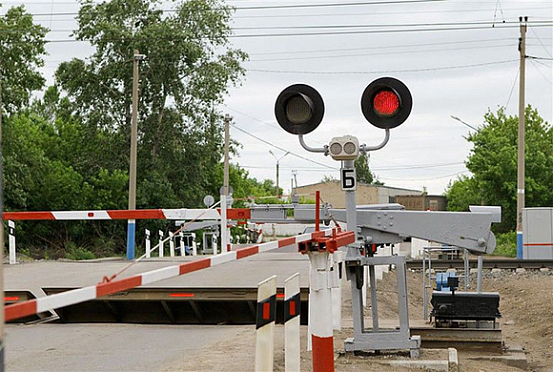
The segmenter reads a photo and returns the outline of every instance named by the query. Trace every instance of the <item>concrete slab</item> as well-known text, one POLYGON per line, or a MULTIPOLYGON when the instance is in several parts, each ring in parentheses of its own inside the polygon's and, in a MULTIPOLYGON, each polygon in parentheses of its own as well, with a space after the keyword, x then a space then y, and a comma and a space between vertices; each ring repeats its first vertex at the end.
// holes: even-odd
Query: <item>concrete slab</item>
POLYGON ((449 372, 459 372, 459 363, 457 350, 454 348, 448 348, 448 366, 449 372))
POLYGON ((389 361, 388 364, 395 367, 418 368, 427 371, 431 371, 448 372, 448 361, 444 360, 443 361, 439 360, 426 360, 422 361, 402 360, 395 360, 393 361, 389 361))
POLYGON ((503 355, 495 355, 472 357, 469 359, 474 360, 497 362, 500 362, 508 366, 515 367, 524 370, 528 369, 528 364, 526 354, 522 353, 513 353, 515 354, 503 355))

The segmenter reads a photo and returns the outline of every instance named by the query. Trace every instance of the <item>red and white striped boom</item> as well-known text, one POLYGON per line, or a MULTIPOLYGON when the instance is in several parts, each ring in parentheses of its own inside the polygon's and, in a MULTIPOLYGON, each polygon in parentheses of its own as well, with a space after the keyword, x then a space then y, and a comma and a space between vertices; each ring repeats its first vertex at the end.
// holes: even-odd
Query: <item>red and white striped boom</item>
POLYGON ((201 270, 228 262, 245 258, 253 255, 325 236, 330 236, 334 233, 332 229, 300 235, 243 248, 218 255, 163 268, 121 279, 68 291, 61 293, 13 304, 5 307, 5 321, 9 321, 50 310, 72 305, 134 288, 143 285, 201 270))

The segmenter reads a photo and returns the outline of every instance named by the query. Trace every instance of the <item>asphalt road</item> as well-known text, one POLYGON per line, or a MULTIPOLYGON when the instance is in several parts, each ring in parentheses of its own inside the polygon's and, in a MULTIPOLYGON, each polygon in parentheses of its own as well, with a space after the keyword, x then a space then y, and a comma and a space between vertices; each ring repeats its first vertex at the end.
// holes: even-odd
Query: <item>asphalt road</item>
MULTIPOLYGON (((241 330, 248 326, 212 326, 160 325, 110 324, 38 324, 34 325, 7 325, 5 331, 6 355, 6 371, 157 371, 171 369, 189 353, 191 358, 205 348, 225 340, 230 340, 241 330)), ((253 332, 255 326, 249 326, 253 332)))

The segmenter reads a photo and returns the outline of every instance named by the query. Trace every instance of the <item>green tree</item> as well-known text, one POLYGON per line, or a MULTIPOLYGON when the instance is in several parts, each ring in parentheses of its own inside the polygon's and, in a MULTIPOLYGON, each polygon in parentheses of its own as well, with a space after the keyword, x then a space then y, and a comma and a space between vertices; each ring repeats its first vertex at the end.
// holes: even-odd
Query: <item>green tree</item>
POLYGON ((44 65, 42 57, 46 54, 44 46, 47 29, 34 23, 31 15, 25 11, 23 6, 11 7, 0 19, 0 106, 3 112, 10 114, 15 112, 28 104, 32 91, 42 89, 45 80, 37 70, 44 65))
POLYGON ((365 153, 363 151, 355 161, 354 164, 356 170, 357 180, 359 182, 367 184, 384 185, 384 183, 378 180, 375 174, 370 170, 369 165, 369 156, 365 153))
POLYGON ((228 37, 231 33, 230 22, 230 9, 218 0, 194 0, 176 3, 175 12, 163 13, 158 0, 115 0, 99 3, 88 0, 82 0, 78 18, 79 26, 75 34, 78 39, 90 42, 97 49, 87 62, 77 59, 61 64, 56 74, 58 84, 71 100, 75 112, 92 131, 100 131, 104 139, 110 138, 109 142, 98 146, 110 155, 94 160, 106 169, 127 169, 131 114, 132 80, 132 59, 134 49, 147 56, 140 66, 139 137, 137 206, 142 207, 170 207, 200 204, 204 194, 216 192, 219 185, 213 185, 217 165, 222 159, 222 118, 216 108, 223 100, 229 86, 237 83, 244 72, 239 63, 247 57, 244 53, 228 47, 228 37))
MULTIPOLYGON (((476 132, 468 136, 467 140, 474 145, 466 163, 467 168, 472 172, 472 177, 463 177, 453 183, 447 191, 448 205, 451 210, 467 210, 469 204, 477 204, 498 205, 502 207, 502 222, 495 230, 499 232, 505 232, 513 230, 516 226, 517 164, 518 118, 514 116, 506 116, 502 107, 496 113, 488 112, 485 116, 483 126, 476 132)), ((553 134, 552 126, 541 118, 536 110, 529 106, 525 110, 526 127, 525 150, 525 194, 526 206, 549 206, 553 205, 553 134)))

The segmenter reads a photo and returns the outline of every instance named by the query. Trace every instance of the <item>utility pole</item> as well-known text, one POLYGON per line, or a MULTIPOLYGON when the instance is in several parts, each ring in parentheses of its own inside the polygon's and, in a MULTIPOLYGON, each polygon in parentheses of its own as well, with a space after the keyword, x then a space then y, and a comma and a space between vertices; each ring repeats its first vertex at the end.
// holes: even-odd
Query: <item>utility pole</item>
MULTIPOLYGON (((138 91, 139 69, 139 62, 145 58, 145 55, 139 54, 138 50, 134 50, 133 61, 133 82, 132 105, 131 134, 130 143, 131 141, 129 181, 129 205, 128 209, 132 210, 136 209, 136 176, 137 154, 137 125, 138 103, 138 91)), ((133 219, 128 220, 127 245, 127 260, 133 260, 135 255, 135 229, 136 221, 133 219)))
POLYGON ((281 159, 282 159, 290 153, 288 150, 284 155, 279 158, 277 158, 275 154, 271 151, 273 150, 269 150, 269 152, 276 160, 276 195, 278 200, 280 198, 279 182, 279 163, 281 159))
POLYGON ((520 55, 519 106, 518 146, 517 179, 517 259, 522 259, 523 255, 523 239, 522 212, 525 206, 525 65, 526 53, 525 55, 527 25, 528 17, 519 17, 520 27, 519 49, 520 55))
POLYGON ((227 198, 229 194, 229 130, 230 122, 233 118, 228 114, 226 114, 224 119, 225 123, 225 134, 224 157, 224 174, 223 191, 221 195, 221 228, 220 226, 221 234, 221 253, 228 252, 227 215, 227 198))
MULTIPOLYGON (((3 113, 2 104, 2 88, 1 79, 2 81, 1 68, 0 71, 0 295, 2 299, 4 298, 3 262, 4 242, 4 228, 3 213, 4 209, 3 200, 3 172, 2 149, 2 111, 3 113)), ((4 300, 0 301, 0 372, 4 371, 5 350, 4 345, 4 300)))

